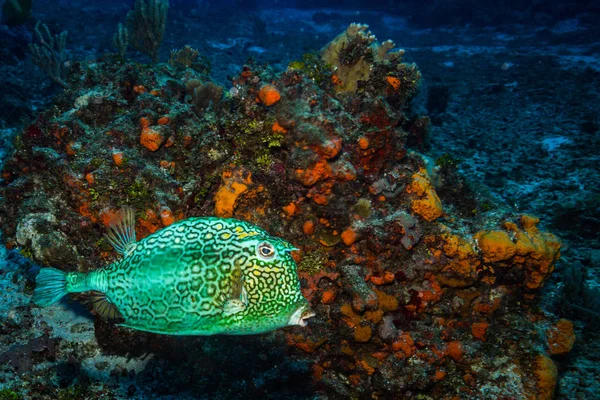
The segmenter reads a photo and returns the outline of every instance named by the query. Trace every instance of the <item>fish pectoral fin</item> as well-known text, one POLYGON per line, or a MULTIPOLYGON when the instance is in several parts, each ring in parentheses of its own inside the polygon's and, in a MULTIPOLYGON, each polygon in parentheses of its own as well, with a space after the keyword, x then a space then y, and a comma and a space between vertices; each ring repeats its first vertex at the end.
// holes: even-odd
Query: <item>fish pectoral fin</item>
POLYGON ((94 309, 102 318, 109 320, 124 320, 123 316, 114 304, 110 302, 104 293, 96 291, 91 291, 90 296, 91 302, 94 309))
POLYGON ((248 303, 248 297, 247 292, 243 284, 243 277, 240 270, 237 276, 232 289, 232 294, 230 298, 226 300, 223 306, 223 316, 227 316, 231 315, 236 314, 242 311, 247 307, 248 303))
POLYGON ((132 207, 124 206, 115 215, 110 222, 108 231, 104 236, 120 255, 128 255, 135 247, 136 240, 135 223, 135 212, 132 207))
POLYGON ((235 266, 233 273, 233 281, 231 291, 231 299, 241 299, 243 290, 244 292, 243 282, 244 278, 240 266, 235 266))
POLYGON ((241 289, 240 299, 242 303, 246 306, 247 306, 248 302, 248 294, 244 286, 242 284, 242 291, 241 289))
POLYGON ((241 300, 237 299, 231 299, 227 301, 223 307, 223 316, 228 316, 239 313, 239 312, 243 311, 246 307, 246 306, 241 300))

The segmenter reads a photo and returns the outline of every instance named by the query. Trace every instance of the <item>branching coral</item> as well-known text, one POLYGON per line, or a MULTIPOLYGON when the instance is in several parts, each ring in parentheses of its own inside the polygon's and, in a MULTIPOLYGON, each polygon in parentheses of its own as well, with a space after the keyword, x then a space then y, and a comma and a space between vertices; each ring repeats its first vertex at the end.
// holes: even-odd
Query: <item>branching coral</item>
POLYGON ((128 13, 127 18, 128 29, 131 33, 132 44, 135 48, 149 56, 155 63, 158 59, 159 48, 162 42, 166 27, 167 16, 169 5, 169 0, 136 0, 133 10, 128 13))
POLYGON ((117 50, 118 53, 121 58, 125 58, 126 51, 129 44, 129 32, 127 28, 123 24, 119 23, 116 31, 113 37, 113 44, 117 50))
POLYGON ((32 52, 32 58, 33 62, 46 72, 51 79, 62 86, 68 88, 66 81, 66 41, 68 32, 64 31, 56 35, 52 35, 47 25, 37 21, 34 29, 35 37, 39 43, 30 44, 29 47, 32 52))
POLYGON ((181 69, 190 68, 196 62, 199 56, 199 53, 200 52, 188 45, 178 50, 172 50, 170 54, 169 64, 177 68, 183 68, 181 69))
MULTIPOLYGON (((396 62, 400 60, 405 51, 389 52, 395 46, 393 42, 389 40, 379 44, 374 35, 368 30, 368 25, 356 24, 352 23, 345 32, 341 34, 321 50, 321 56, 324 62, 334 68, 334 81, 337 92, 356 92, 359 81, 367 81, 371 75, 373 63, 396 62)), ((401 80, 397 80, 398 86, 401 80)))

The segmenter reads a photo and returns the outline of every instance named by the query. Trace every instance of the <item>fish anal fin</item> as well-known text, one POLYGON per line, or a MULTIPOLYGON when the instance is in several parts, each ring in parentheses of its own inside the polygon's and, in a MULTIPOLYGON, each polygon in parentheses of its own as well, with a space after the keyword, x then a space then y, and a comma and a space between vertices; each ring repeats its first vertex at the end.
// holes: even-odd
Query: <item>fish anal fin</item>
POLYGON ((104 319, 112 321, 123 321, 124 319, 123 315, 119 311, 116 306, 109 301, 104 293, 96 291, 91 291, 90 296, 92 305, 95 311, 104 319))
POLYGON ((115 249, 120 255, 128 255, 135 247, 136 240, 135 223, 135 212, 133 208, 128 206, 125 206, 116 213, 110 222, 108 232, 104 235, 107 240, 115 249))

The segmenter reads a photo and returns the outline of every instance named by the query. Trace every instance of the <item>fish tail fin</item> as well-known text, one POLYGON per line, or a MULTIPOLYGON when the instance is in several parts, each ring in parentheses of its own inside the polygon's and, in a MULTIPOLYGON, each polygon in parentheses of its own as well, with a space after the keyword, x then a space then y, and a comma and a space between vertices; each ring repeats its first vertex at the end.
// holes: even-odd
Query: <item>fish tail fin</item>
POLYGON ((36 278, 36 288, 35 288, 32 300, 36 304, 43 307, 51 305, 57 302, 68 293, 67 286, 66 273, 54 268, 42 268, 36 278))

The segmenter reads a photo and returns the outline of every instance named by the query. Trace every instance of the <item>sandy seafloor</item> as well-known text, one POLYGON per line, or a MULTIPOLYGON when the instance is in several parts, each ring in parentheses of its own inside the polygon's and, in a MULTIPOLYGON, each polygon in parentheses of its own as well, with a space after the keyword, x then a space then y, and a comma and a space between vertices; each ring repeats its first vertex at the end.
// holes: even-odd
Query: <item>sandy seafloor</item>
MULTIPOLYGON (((506 25, 496 28, 414 28, 400 17, 365 11, 262 9, 257 16, 247 13, 206 17, 204 9, 172 7, 161 57, 165 61, 169 50, 189 43, 211 59, 214 79, 227 87, 227 77, 235 75, 248 57, 267 62, 279 71, 306 52, 319 48, 345 29, 350 22, 368 23, 379 40, 391 39, 406 52, 404 60, 417 63, 424 77, 420 95, 415 100, 415 111, 430 114, 433 124, 428 141, 420 150, 435 158, 447 153, 460 160, 460 170, 477 187, 518 211, 538 215, 544 228, 558 235, 563 241, 562 258, 544 291, 542 305, 547 312, 575 321, 578 340, 570 356, 558 360, 560 376, 557 398, 600 398, 600 338, 598 334, 600 297, 600 166, 600 41, 600 26, 578 18, 537 25, 506 25), (573 284, 573 276, 583 277, 573 284)), ((91 378, 106 380, 112 388, 124 396, 135 395, 132 378, 107 376, 117 365, 124 371, 142 371, 153 356, 127 358, 102 354, 95 341, 93 318, 65 302, 44 312, 24 307, 30 300, 24 292, 28 262, 2 249, 0 253, 0 318, 5 326, 27 326, 29 331, 53 328, 53 335, 72 343, 74 353, 86 352, 85 370, 91 378)), ((11 139, 21 123, 49 104, 58 89, 26 58, 22 60, 4 48, 0 65, 0 84, 4 87, 0 120, 0 158, 9 154, 11 139)), ((115 25, 123 20, 128 6, 53 7, 49 4, 40 4, 33 17, 69 32, 68 46, 70 59, 92 59, 108 51, 115 25)), ((14 333, 1 332, 0 355, 10 349, 25 358, 34 353, 14 347, 27 330, 14 333)), ((0 36, 3 43, 10 42, 10 36, 2 26, 0 36)), ((243 338, 242 344, 252 345, 258 342, 243 338)), ((54 343, 40 343, 41 348, 52 347, 54 343)), ((219 341, 208 342, 207 346, 220 346, 219 341)), ((19 368, 37 368, 24 362, 19 368)), ((73 371, 64 371, 65 380, 73 371)), ((266 375, 255 379, 274 379, 266 375)))

